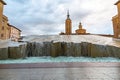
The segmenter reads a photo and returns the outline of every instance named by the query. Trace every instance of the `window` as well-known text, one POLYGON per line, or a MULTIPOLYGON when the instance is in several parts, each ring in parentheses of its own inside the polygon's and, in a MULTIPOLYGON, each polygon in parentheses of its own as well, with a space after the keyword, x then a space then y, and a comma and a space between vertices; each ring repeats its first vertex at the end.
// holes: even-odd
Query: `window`
POLYGON ((1 37, 4 37, 4 34, 1 34, 1 37))
POLYGON ((2 26, 2 30, 4 30, 4 26, 2 26))

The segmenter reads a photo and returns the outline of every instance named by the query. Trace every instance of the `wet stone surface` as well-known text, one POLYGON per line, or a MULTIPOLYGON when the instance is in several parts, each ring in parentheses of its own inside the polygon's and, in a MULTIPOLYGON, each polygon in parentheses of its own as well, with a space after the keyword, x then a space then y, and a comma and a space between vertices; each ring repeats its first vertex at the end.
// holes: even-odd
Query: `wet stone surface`
POLYGON ((29 69, 0 69, 0 80, 120 80, 120 68, 116 67, 88 67, 84 68, 39 68, 31 69, 33 68, 29 69))

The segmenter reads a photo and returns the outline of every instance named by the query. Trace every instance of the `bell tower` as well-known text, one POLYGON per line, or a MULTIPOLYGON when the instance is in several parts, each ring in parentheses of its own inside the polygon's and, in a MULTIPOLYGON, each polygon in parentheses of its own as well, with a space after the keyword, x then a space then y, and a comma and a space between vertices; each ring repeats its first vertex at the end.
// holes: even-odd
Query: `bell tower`
POLYGON ((4 25, 2 25, 3 23, 2 19, 3 21, 3 9, 5 4, 6 6, 6 3, 2 0, 0 0, 0 40, 1 38, 2 33, 1 35, 2 26, 4 25))
POLYGON ((120 0, 119 0, 114 4, 117 5, 118 15, 117 14, 118 19, 116 19, 116 20, 117 26, 116 24, 115 33, 116 31, 115 37, 120 37, 120 0))
POLYGON ((65 22, 65 34, 67 35, 71 35, 72 33, 72 22, 70 18, 69 9, 67 12, 67 18, 65 22))

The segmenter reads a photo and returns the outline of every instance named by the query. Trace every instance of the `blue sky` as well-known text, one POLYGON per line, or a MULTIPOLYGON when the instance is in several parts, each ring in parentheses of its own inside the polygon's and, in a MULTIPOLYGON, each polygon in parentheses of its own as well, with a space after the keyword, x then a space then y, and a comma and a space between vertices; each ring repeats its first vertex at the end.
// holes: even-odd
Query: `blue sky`
POLYGON ((82 22, 83 27, 86 29, 88 33, 105 34, 113 34, 112 21, 111 22, 112 16, 113 16, 117 14, 117 9, 115 5, 114 4, 117 0, 78 0, 5 0, 5 1, 7 4, 4 9, 4 13, 9 19, 9 23, 13 25, 14 25, 22 30, 22 35, 41 35, 46 34, 44 35, 55 34, 59 34, 60 32, 64 32, 64 24, 66 17, 66 13, 69 8, 71 17, 72 20, 73 30, 74 33, 76 29, 78 29, 79 22, 82 22))

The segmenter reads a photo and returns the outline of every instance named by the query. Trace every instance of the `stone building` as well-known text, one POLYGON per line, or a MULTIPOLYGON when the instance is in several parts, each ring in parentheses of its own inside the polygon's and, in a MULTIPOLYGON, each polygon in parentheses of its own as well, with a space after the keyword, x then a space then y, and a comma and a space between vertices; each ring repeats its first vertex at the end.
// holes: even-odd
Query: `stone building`
POLYGON ((13 41, 18 41, 20 39, 21 31, 21 30, 12 25, 10 25, 8 24, 10 28, 10 39, 13 41))
POLYGON ((83 24, 79 23, 79 29, 76 30, 76 34, 78 35, 82 34, 86 34, 86 29, 83 29, 82 25, 83 24))
POLYGON ((114 38, 120 38, 120 0, 119 0, 114 4, 117 5, 118 13, 118 14, 113 17, 112 18, 113 26, 114 34, 114 38))
POLYGON ((5 40, 10 39, 16 41, 18 41, 20 37, 21 31, 20 29, 19 31, 19 29, 15 27, 10 25, 8 22, 8 17, 4 15, 3 16, 4 5, 6 5, 6 3, 2 0, 0 0, 0 40, 5 40))

